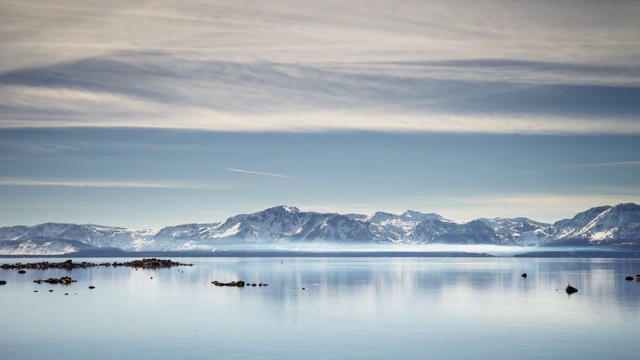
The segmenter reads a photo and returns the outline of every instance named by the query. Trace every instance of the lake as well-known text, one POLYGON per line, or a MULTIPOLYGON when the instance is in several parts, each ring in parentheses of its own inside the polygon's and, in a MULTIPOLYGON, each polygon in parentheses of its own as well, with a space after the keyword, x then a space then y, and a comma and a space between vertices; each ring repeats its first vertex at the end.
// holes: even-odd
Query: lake
MULTIPOLYGON (((0 331, 0 359, 7 359, 215 359, 598 359, 637 359, 640 352, 640 282, 624 280, 626 276, 640 274, 640 259, 525 259, 503 258, 172 258, 195 266, 151 270, 126 267, 102 267, 68 270, 27 270, 27 274, 18 274, 17 270, 0 270, 0 279, 8 281, 0 289, 2 320, 0 331), (215 280, 226 282, 236 280, 270 284, 262 287, 216 287, 210 283, 215 280), (35 284, 32 280, 68 276, 79 281, 70 285, 35 284), (569 296, 564 290, 569 282, 578 292, 569 296)), ((0 263, 60 262, 66 259, 0 259, 0 263)), ((75 262, 122 262, 132 259, 74 259, 75 262)))

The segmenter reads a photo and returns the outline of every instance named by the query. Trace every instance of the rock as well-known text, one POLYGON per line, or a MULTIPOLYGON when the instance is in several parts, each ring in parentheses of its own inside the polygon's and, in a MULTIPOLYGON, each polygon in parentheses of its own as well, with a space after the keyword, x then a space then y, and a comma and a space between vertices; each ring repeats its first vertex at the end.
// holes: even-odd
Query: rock
POLYGON ((79 268, 86 268, 103 266, 107 267, 114 266, 114 267, 123 266, 139 268, 165 268, 175 266, 191 266, 194 264, 184 264, 170 260, 166 260, 151 258, 152 259, 133 260, 135 261, 120 263, 116 262, 99 264, 86 262, 78 263, 74 263, 71 259, 60 263, 54 263, 44 262, 23 264, 18 262, 14 264, 6 264, 0 265, 0 268, 5 269, 19 269, 21 274, 26 273, 25 269, 42 269, 57 268, 69 270, 79 268))
POLYGON ((526 278, 527 278, 527 273, 526 272, 522 274, 521 277, 526 278))
POLYGON ((59 279, 54 278, 50 278, 45 280, 41 279, 35 280, 32 282, 39 284, 47 283, 50 284, 58 284, 69 285, 74 282, 77 282, 77 280, 73 280, 72 278, 68 276, 64 276, 59 279))
POLYGON ((4 280, 0 280, 0 285, 6 285, 7 282, 4 280))
POLYGON ((19 270, 18 273, 21 274, 26 274, 26 271, 24 270, 19 270))
POLYGON ((245 282, 240 280, 240 281, 237 282, 237 287, 243 287, 245 286, 245 282))
POLYGON ((579 291, 578 290, 578 289, 574 287, 569 284, 566 288, 565 290, 568 294, 572 294, 579 291))
POLYGON ((95 289, 95 286, 89 286, 89 289, 95 289))
POLYGON ((634 277, 630 276, 628 276, 624 278, 626 279, 624 280, 630 281, 634 280, 634 277))

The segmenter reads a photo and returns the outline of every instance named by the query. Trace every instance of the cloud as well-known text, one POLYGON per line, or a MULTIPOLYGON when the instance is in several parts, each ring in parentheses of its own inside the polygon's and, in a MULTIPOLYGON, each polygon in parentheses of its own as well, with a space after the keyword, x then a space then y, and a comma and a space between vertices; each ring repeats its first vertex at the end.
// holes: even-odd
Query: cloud
POLYGON ((164 182, 140 181, 126 181, 104 180, 75 180, 53 179, 37 179, 15 178, 0 177, 0 186, 36 186, 59 187, 90 188, 135 188, 158 189, 191 189, 195 190, 214 189, 220 189, 224 187, 215 184, 195 183, 164 182))
POLYGON ((17 2, 0 0, 0 55, 0 128, 92 127, 132 127, 244 132, 312 132, 345 131, 494 133, 503 134, 640 134, 637 107, 640 85, 637 46, 640 41, 636 23, 640 8, 635 2, 587 3, 580 1, 532 3, 486 0, 461 4, 456 1, 417 2, 392 4, 379 0, 359 2, 285 0, 245 4, 222 1, 111 2, 105 3, 74 0, 17 2))
POLYGON ((226 170, 233 172, 243 173, 248 174, 259 175, 275 177, 288 178, 297 178, 295 177, 279 174, 270 173, 251 171, 239 169, 227 168, 226 170))
POLYGON ((183 57, 240 62, 266 61, 273 62, 299 63, 407 60, 494 59, 536 59, 544 61, 571 61, 625 63, 637 61, 638 32, 636 24, 640 11, 637 2, 542 1, 531 3, 516 1, 478 0, 470 4, 466 1, 442 1, 390 3, 384 0, 350 1, 329 0, 325 1, 284 0, 244 3, 224 1, 131 1, 88 2, 80 0, 61 0, 54 2, 43 0, 16 1, 2 0, 0 22, 4 25, 0 34, 0 51, 3 55, 0 72, 35 66, 44 66, 93 57, 124 50, 165 51, 178 54, 183 57))
POLYGON ((639 167, 640 165, 640 161, 629 161, 625 162, 613 162, 605 163, 589 164, 579 165, 571 166, 575 168, 586 167, 639 167))

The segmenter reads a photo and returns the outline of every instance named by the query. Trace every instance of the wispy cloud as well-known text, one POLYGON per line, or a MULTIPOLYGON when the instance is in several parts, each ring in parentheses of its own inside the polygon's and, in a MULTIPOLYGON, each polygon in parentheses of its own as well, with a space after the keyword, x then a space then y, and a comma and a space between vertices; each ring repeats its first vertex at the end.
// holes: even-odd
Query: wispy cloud
POLYGON ((575 168, 588 167, 640 167, 640 161, 628 161, 626 162, 617 162, 601 163, 589 164, 577 165, 571 166, 575 168))
POLYGON ((75 180, 53 179, 38 179, 16 178, 0 177, 0 186, 39 186, 62 187, 91 188, 136 188, 159 189, 192 189, 196 190, 211 189, 220 189, 225 187, 215 184, 194 183, 188 182, 184 183, 176 182, 128 181, 100 180, 75 180))
POLYGON ((229 171, 241 173, 257 175, 268 176, 274 177, 289 178, 296 178, 296 177, 279 174, 260 172, 253 171, 238 169, 228 168, 225 170, 229 171))
POLYGON ((5 60, 0 71, 83 59, 120 50, 170 51, 191 58, 221 59, 241 62, 260 61, 307 63, 343 60, 356 61, 480 59, 495 58, 557 60, 582 59, 586 62, 629 61, 637 58, 638 34, 636 24, 640 9, 635 1, 604 3, 573 0, 548 4, 478 0, 470 4, 466 1, 409 2, 391 5, 385 0, 349 1, 320 1, 282 0, 246 3, 200 0, 159 2, 147 0, 133 2, 117 0, 106 3, 77 0, 61 0, 53 2, 42 0, 18 1, 2 0, 0 22, 5 25, 0 36, 0 50, 5 60))

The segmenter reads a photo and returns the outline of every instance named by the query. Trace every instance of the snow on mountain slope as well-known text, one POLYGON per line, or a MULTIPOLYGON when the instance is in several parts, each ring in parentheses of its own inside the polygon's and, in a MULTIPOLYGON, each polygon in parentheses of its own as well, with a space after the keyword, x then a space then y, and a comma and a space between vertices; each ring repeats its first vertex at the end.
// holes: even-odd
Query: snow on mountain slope
POLYGON ((0 254, 5 255, 58 255, 72 253, 93 248, 93 247, 82 242, 74 240, 62 240, 46 238, 32 238, 34 239, 22 240, 0 240, 0 254))
POLYGON ((371 224, 371 231, 375 234, 378 241, 389 241, 394 243, 398 243, 411 234, 418 224, 426 219, 431 219, 442 220, 443 218, 436 214, 425 214, 409 210, 400 215, 383 212, 377 212, 365 219, 365 221, 371 224))
POLYGON ((134 230, 115 227, 103 226, 90 224, 84 225, 61 223, 46 223, 30 227, 22 226, 0 228, 0 240, 21 241, 43 238, 57 240, 61 240, 78 241, 91 246, 100 248, 107 247, 119 248, 128 251, 137 251, 149 241, 156 231, 152 230, 134 230))
POLYGON ((427 218, 416 226, 413 232, 405 238, 413 243, 437 243, 460 244, 500 244, 500 239, 493 229, 483 222, 479 220, 475 220, 465 223, 460 223, 448 220, 440 219, 427 218))
POLYGON ((596 207, 578 214, 574 218, 558 221, 552 225, 550 243, 566 242, 583 240, 593 244, 620 243, 638 243, 640 240, 640 205, 629 203, 627 204, 620 204, 613 207, 609 206, 596 207))
POLYGON ((484 218, 478 219, 492 228, 500 239, 502 243, 506 244, 510 243, 520 245, 537 245, 549 236, 546 231, 550 224, 534 221, 524 217, 518 217, 516 218, 494 218, 490 219, 484 218))

